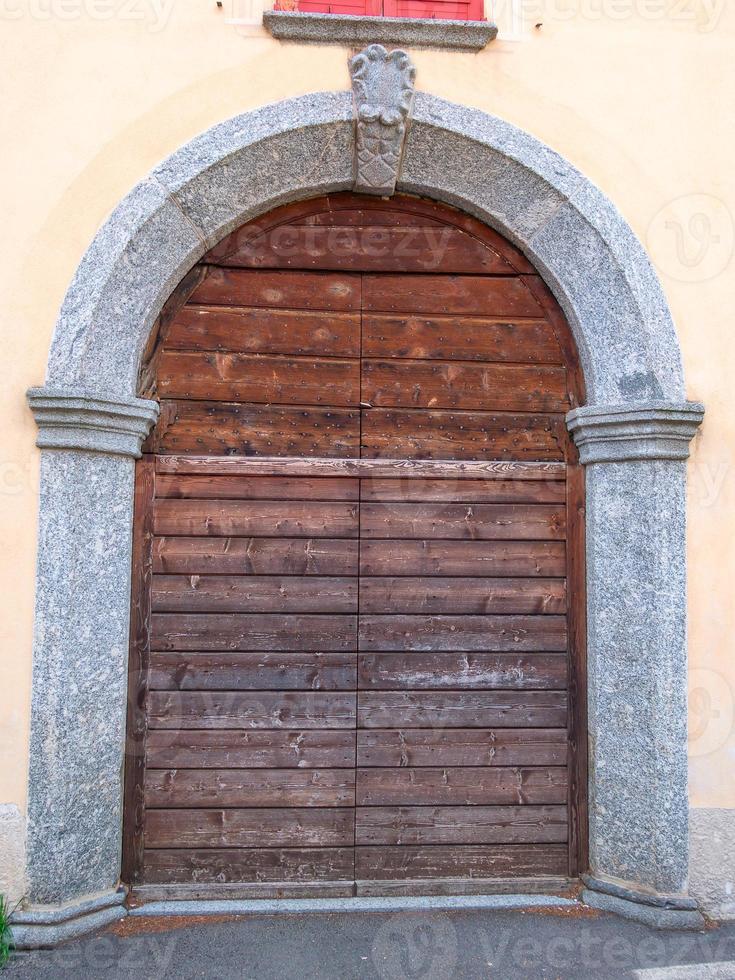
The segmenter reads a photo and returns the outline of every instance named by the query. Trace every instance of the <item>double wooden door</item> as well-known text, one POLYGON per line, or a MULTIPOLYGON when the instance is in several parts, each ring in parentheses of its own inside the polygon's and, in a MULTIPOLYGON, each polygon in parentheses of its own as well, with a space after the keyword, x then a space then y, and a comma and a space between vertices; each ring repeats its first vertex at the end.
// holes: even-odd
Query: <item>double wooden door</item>
POLYGON ((505 887, 560 887, 584 863, 583 747, 581 741, 581 476, 563 426, 563 414, 575 399, 576 367, 563 319, 544 288, 509 244, 457 212, 409 199, 385 203, 341 195, 277 213, 269 228, 241 229, 210 253, 164 311, 144 366, 141 392, 161 399, 161 420, 138 463, 125 851, 125 877, 143 893, 277 895, 493 891, 505 887), (412 268, 396 275, 396 240, 417 229, 446 233, 438 270, 421 268, 425 248, 402 260, 412 268), (359 236, 341 259, 323 233, 335 227, 359 236), (376 261, 365 228, 380 229, 394 250, 376 261))

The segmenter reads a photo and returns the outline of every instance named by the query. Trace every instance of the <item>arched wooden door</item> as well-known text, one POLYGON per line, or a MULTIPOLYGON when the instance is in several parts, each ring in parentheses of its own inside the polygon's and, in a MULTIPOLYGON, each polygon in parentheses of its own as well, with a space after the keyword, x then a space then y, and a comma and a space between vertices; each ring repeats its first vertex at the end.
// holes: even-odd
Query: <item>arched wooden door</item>
POLYGON ((163 311, 144 361, 140 394, 161 400, 161 416, 138 463, 125 848, 125 879, 143 894, 278 896, 494 891, 504 888, 557 888, 584 867, 583 545, 582 474, 563 417, 583 396, 574 345, 564 317, 531 264, 504 239, 468 216, 433 202, 398 196, 390 200, 334 195, 280 209, 230 234, 194 268, 163 311))

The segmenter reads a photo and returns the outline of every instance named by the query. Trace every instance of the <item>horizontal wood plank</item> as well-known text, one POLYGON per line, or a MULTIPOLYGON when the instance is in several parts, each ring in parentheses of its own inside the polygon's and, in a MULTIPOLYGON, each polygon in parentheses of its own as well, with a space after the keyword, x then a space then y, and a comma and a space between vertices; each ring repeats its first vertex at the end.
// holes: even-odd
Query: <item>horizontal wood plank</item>
MULTIPOLYGON (((514 412, 567 412, 570 407, 565 371, 564 367, 465 363, 454 361, 430 361, 399 359, 381 360, 364 358, 362 362, 362 400, 377 408, 393 407, 514 412)), ((284 401, 276 380, 274 401, 284 401)), ((336 394, 346 398, 347 388, 337 386, 336 394)), ((335 398, 333 404, 353 404, 335 398)))
POLYGON ((438 479, 415 478, 411 479, 380 479, 367 476, 360 483, 360 497, 363 502, 417 502, 521 504, 540 503, 561 504, 565 502, 566 484, 560 480, 531 481, 523 479, 494 480, 438 479))
POLYGON ((145 746, 147 767, 153 769, 194 769, 217 768, 222 769, 289 768, 293 767, 308 769, 355 768, 355 730, 256 730, 148 730, 145 746))
POLYGON ((151 590, 153 612, 239 612, 243 613, 292 612, 357 613, 358 579, 353 577, 296 576, 159 575, 153 575, 151 590))
POLYGON ((364 314, 363 318, 362 349, 363 356, 376 357, 476 360, 490 362, 542 363, 563 364, 563 356, 551 325, 545 321, 523 320, 510 321, 487 317, 432 316, 364 314))
POLYGON ((352 847, 354 840, 355 811, 351 808, 279 808, 270 809, 198 809, 148 810, 145 820, 145 847, 150 848, 267 848, 276 847, 352 847))
MULTIPOLYGON (((202 474, 196 475, 160 474, 156 477, 156 498, 230 499, 237 500, 290 500, 355 501, 360 498, 359 480, 341 477, 317 477, 261 476, 202 474)), ((510 487, 518 487, 518 495, 522 494, 527 484, 523 481, 510 481, 510 487)), ((563 493, 565 484, 550 481, 549 486, 563 493)), ((551 489, 537 491, 539 493, 554 493, 551 489)), ((535 488, 536 483, 529 483, 528 487, 535 488)))
POLYGON ((363 310, 371 312, 382 312, 472 315, 515 318, 544 317, 544 311, 528 287, 519 278, 505 277, 425 275, 419 278, 408 275, 364 275, 363 280, 363 310))
POLYGON ((197 883, 256 882, 260 884, 268 882, 280 882, 352 880, 355 856, 352 848, 272 849, 172 849, 146 850, 144 857, 144 882, 151 881, 158 883, 197 883))
POLYGON ((167 536, 153 539, 153 572, 160 573, 196 575, 217 574, 263 575, 355 575, 358 569, 358 540, 317 538, 187 537, 167 536))
POLYGON ((565 689, 567 685, 567 654, 533 654, 451 653, 447 652, 359 654, 359 688, 367 690, 429 690, 436 689, 459 690, 491 689, 526 690, 552 690, 565 689))
POLYGON ((566 588, 564 579, 542 578, 433 577, 395 576, 372 577, 366 576, 360 579, 360 611, 364 614, 528 614, 563 614, 566 610, 566 588))
POLYGON ((358 274, 340 273, 336 274, 301 271, 276 271, 270 272, 230 269, 209 266, 205 277, 190 296, 189 304, 261 307, 272 309, 283 308, 334 311, 360 311, 361 279, 358 274))
POLYGON ((568 865, 566 845, 519 845, 514 846, 490 845, 359 847, 355 850, 356 873, 357 879, 394 879, 447 877, 460 878, 481 878, 553 875, 566 875, 568 865))
POLYGON ((491 460, 563 460, 567 436, 564 430, 563 415, 519 415, 484 412, 465 412, 436 409, 378 409, 363 410, 361 442, 363 457, 383 458, 452 459, 474 461, 491 460))
POLYGON ((352 477, 393 480, 438 480, 449 479, 455 481, 542 481, 552 483, 565 481, 566 467, 563 462, 518 461, 493 459, 480 461, 445 459, 427 460, 396 458, 387 461, 370 458, 269 457, 186 455, 163 455, 155 457, 156 474, 257 477, 262 476, 307 477, 352 477))
POLYGON ((512 692, 504 691, 453 691, 431 692, 361 691, 358 700, 358 728, 453 728, 501 728, 564 727, 567 723, 567 698, 565 692, 551 691, 512 692))
POLYGON ((360 508, 360 533, 363 538, 417 538, 473 540, 495 540, 499 539, 528 540, 563 539, 566 532, 566 506, 539 504, 411 503, 395 502, 390 504, 376 503, 363 503, 360 508))
POLYGON ((491 615, 487 616, 411 615, 361 615, 359 625, 359 647, 361 651, 376 651, 387 652, 395 650, 440 651, 486 651, 490 652, 563 651, 567 648, 566 618, 561 616, 513 616, 491 615))
POLYGON ((458 806, 359 807, 356 812, 355 841, 358 845, 494 844, 547 843, 564 843, 567 839, 567 808, 561 805, 553 806, 458 806))
POLYGON ((453 767, 466 766, 562 766, 567 763, 567 729, 469 729, 453 728, 449 729, 386 729, 359 730, 357 734, 357 764, 362 767, 375 766, 393 767, 402 766, 416 767, 429 766, 453 767))
POLYGON ((356 655, 352 653, 331 652, 325 653, 282 652, 196 653, 152 653, 148 682, 149 689, 182 691, 191 690, 207 691, 270 690, 310 690, 319 691, 354 690, 356 686, 356 655))
POLYGON ((357 769, 356 792, 356 806, 476 805, 535 804, 561 804, 566 802, 567 784, 566 768, 503 768, 499 767, 463 768, 398 767, 357 769))
POLYGON ((161 417, 148 443, 149 450, 158 453, 193 453, 209 455, 282 456, 354 457, 359 455, 360 413, 356 410, 332 408, 284 406, 205 401, 165 400, 161 404, 161 417))
POLYGON ((148 697, 148 719, 151 728, 190 729, 351 729, 355 726, 356 700, 354 693, 325 693, 282 691, 277 692, 261 691, 255 693, 236 691, 150 691, 148 697))
POLYGON ((165 499, 156 501, 154 508, 154 535, 197 536, 326 537, 358 537, 358 504, 351 502, 306 501, 194 500, 165 499))
POLYGON ((179 650, 196 651, 226 650, 323 651, 337 650, 343 651, 356 649, 357 616, 334 614, 180 614, 157 613, 151 617, 151 643, 154 650, 163 652, 179 650))
POLYGON ((148 770, 146 774, 146 798, 149 808, 162 808, 283 807, 331 807, 354 806, 355 771, 348 769, 281 769, 271 770, 259 769, 148 770))
POLYGON ((179 311, 166 336, 166 350, 227 351, 231 352, 356 357, 360 356, 360 316, 355 313, 334 313, 299 310, 196 306, 186 305, 179 311))
POLYGON ((166 351, 160 358, 157 375, 158 392, 161 398, 291 405, 358 406, 360 399, 360 363, 358 359, 291 357, 283 355, 166 351))
POLYGON ((364 540, 360 542, 360 570, 362 575, 371 576, 385 575, 442 576, 563 576, 566 570, 565 541, 496 541, 420 540, 364 540))

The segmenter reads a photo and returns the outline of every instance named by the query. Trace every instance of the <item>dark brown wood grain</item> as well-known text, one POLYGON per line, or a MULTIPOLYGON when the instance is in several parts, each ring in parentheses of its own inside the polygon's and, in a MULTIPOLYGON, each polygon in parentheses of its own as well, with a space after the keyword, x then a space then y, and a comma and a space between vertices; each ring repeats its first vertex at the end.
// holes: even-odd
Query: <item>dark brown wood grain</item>
POLYGON ((519 877, 525 875, 566 875, 566 845, 504 845, 413 846, 357 847, 355 853, 355 871, 358 879, 458 877, 465 878, 519 877))
MULTIPOLYGON (((251 476, 203 474, 197 475, 161 474, 157 476, 156 495, 157 499, 170 498, 265 500, 324 500, 328 501, 357 500, 360 494, 358 479, 321 477, 251 476)), ((561 493, 561 497, 553 497, 554 501, 564 499, 564 483, 549 481, 549 489, 540 489, 546 484, 541 484, 536 493, 541 494, 561 493)), ((525 481, 510 481, 510 487, 519 486, 518 495, 522 494, 521 486, 526 487, 525 481)), ((527 493, 534 494, 535 483, 530 483, 527 493)), ((506 484, 502 483, 496 493, 501 494, 506 484)))
POLYGON ((390 807, 358 807, 356 813, 356 845, 394 845, 564 843, 567 839, 568 814, 565 806, 536 806, 524 804, 519 806, 412 806, 390 807))
POLYGON ((368 690, 427 690, 436 689, 459 690, 538 690, 566 689, 567 684, 567 653, 518 655, 513 654, 461 653, 398 653, 359 654, 359 687, 368 690))
POLYGON ((149 686, 151 690, 207 690, 233 691, 242 690, 310 690, 317 691, 354 690, 356 686, 356 655, 351 653, 330 652, 326 653, 283 652, 196 653, 154 653, 151 658, 149 686))
POLYGON ((524 692, 487 690, 483 691, 360 691, 358 698, 358 728, 393 728, 397 725, 408 728, 495 727, 544 728, 565 726, 567 719, 567 695, 560 691, 536 691, 524 692))
POLYGON ((145 851, 145 881, 154 881, 160 883, 223 882, 286 882, 352 880, 354 876, 354 850, 350 847, 339 848, 239 849, 165 849, 145 851))
POLYGON ((360 541, 360 573, 366 576, 393 575, 428 576, 540 576, 563 577, 565 573, 565 541, 534 541, 474 540, 470 541, 425 539, 419 540, 365 540, 360 541))
MULTIPOLYGON (((519 277, 452 276, 425 275, 420 278, 408 275, 368 275, 363 276, 363 307, 364 311, 408 314, 415 313, 473 315, 501 317, 544 317, 543 308, 525 283, 519 277)), ((195 295, 201 291, 201 285, 195 295)))
MULTIPOLYGON (((566 386, 566 371, 563 367, 465 363, 439 360, 427 361, 399 359, 382 360, 362 358, 362 400, 375 408, 397 407, 423 409, 446 409, 513 412, 567 412, 570 407, 566 386)), ((349 386, 345 383, 335 387, 334 404, 349 405, 349 386)), ((162 392, 167 390, 167 379, 163 376, 160 382, 162 392)), ((226 385, 212 385, 212 389, 228 391, 226 385)), ((279 392, 279 378, 274 378, 274 391, 279 392)), ((218 368, 220 374, 228 370, 229 363, 218 368)), ((309 402, 305 396, 300 402, 309 402)), ((349 363, 336 361, 336 365, 349 363)), ((278 401, 288 400, 279 396, 278 401)), ((339 373, 336 367, 332 374, 339 373)))
MULTIPOLYGON (((566 587, 564 579, 542 578, 432 577, 391 576, 375 577, 364 576, 360 580, 360 609, 363 614, 531 614, 564 613, 566 609, 566 587)), ((154 590, 158 589, 158 577, 154 582, 154 590)))
MULTIPOLYGON (((454 651, 460 644, 466 651, 565 651, 567 646, 567 631, 566 618, 562 616, 460 615, 405 615, 361 615, 359 623, 359 648, 364 651, 454 651)), ((153 616, 154 625, 159 617, 153 616)))
POLYGON ((385 459, 396 458, 482 460, 552 461, 564 459, 564 421, 561 415, 525 415, 433 409, 372 409, 363 411, 361 440, 362 456, 385 459))
POLYGON ((530 481, 523 479, 493 480, 440 479, 422 478, 388 479, 366 476, 360 483, 360 497, 363 502, 389 502, 504 503, 508 504, 541 503, 566 504, 566 487, 564 482, 556 480, 530 481))
POLYGON ((279 456, 312 455, 322 457, 359 456, 360 426, 360 411, 341 408, 259 405, 230 402, 168 400, 161 403, 161 416, 151 438, 151 451, 158 453, 193 453, 210 455, 279 456))
POLYGON ((309 769, 355 768, 355 730, 201 730, 151 730, 146 741, 146 766, 150 769, 286 769, 290 768, 309 769))
POLYGON ((148 716, 150 726, 155 728, 190 729, 352 729, 355 723, 356 699, 354 693, 287 691, 260 691, 256 692, 206 690, 202 691, 150 691, 148 697, 148 716))
POLYGON ((341 274, 325 274, 297 271, 263 271, 233 270, 208 265, 204 278, 191 295, 190 302, 199 305, 214 305, 260 307, 271 309, 288 308, 297 310, 352 311, 360 309, 361 279, 359 275, 341 274))
POLYGON ((199 575, 155 575, 152 584, 152 608, 154 612, 239 612, 243 613, 292 612, 357 613, 358 584, 356 578, 315 576, 199 575))
POLYGON ((209 809, 150 810, 146 817, 145 839, 147 848, 198 848, 353 847, 355 831, 355 810, 351 808, 286 808, 281 807, 270 809, 209 809))
POLYGON ((390 767, 407 766, 411 767, 432 766, 452 767, 469 766, 565 766, 567 757, 567 734, 565 728, 551 729, 491 729, 471 728, 397 729, 365 729, 357 732, 357 764, 361 767, 375 766, 390 767))
POLYGON ((400 316, 385 314, 367 314, 363 316, 362 356, 380 357, 498 362, 515 362, 519 364, 564 364, 564 359, 553 329, 545 321, 519 319, 511 321, 483 316, 472 317, 429 315, 420 316, 409 314, 400 316))
POLYGON ((565 804, 567 795, 567 768, 503 768, 499 767, 421 768, 400 767, 396 768, 357 768, 356 801, 358 806, 449 805, 565 804))
MULTIPOLYGON (((358 359, 291 357, 282 355, 211 352, 170 351, 163 354, 160 360, 158 374, 158 389, 162 398, 173 399, 296 405, 358 406, 360 399, 360 363, 358 359)), ((553 394, 544 398, 526 399, 531 406, 536 402, 544 409, 553 403, 553 394)), ((518 401, 523 405, 524 399, 519 396, 518 401)))
POLYGON ((276 538, 185 537, 163 536, 155 539, 153 546, 153 569, 158 573, 195 575, 216 574, 261 575, 355 575, 358 569, 358 541, 353 539, 299 538, 280 537, 276 538))
POLYGON ((168 351, 224 351, 244 353, 306 355, 322 355, 328 352, 333 356, 346 357, 360 357, 360 314, 302 310, 290 310, 217 306, 197 306, 189 305, 180 310, 170 328, 166 341, 168 351))
POLYGON ((185 650, 189 651, 210 650, 339 651, 356 649, 357 617, 352 615, 288 614, 176 614, 158 613, 151 616, 151 646, 158 651, 185 650))
POLYGON ((564 506, 547 505, 451 503, 411 503, 395 502, 390 504, 364 503, 360 508, 360 533, 365 538, 413 538, 488 540, 498 539, 527 540, 564 539, 566 529, 566 510, 564 506))
POLYGON ((289 501, 287 505, 279 501, 246 501, 234 500, 213 501, 168 499, 157 501, 154 507, 154 530, 156 535, 198 536, 319 537, 358 537, 358 506, 353 502, 289 501))
POLYGON ((355 769, 224 769, 212 768, 200 770, 188 769, 148 770, 146 774, 146 793, 150 808, 161 808, 284 807, 354 807, 355 769))
POLYGON ((146 801, 144 787, 146 740, 148 725, 146 705, 150 656, 150 584, 152 576, 152 507, 155 490, 155 471, 152 457, 146 456, 136 463, 131 567, 133 575, 131 589, 127 719, 125 751, 123 804, 125 816, 122 849, 122 878, 131 884, 140 881, 144 860, 144 826, 146 801))

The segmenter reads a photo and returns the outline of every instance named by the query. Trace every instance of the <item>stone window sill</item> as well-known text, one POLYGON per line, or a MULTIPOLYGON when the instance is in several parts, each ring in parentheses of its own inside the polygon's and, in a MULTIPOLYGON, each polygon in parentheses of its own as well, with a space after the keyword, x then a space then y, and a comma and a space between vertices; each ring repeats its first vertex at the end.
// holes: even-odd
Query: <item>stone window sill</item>
POLYGON ((280 40, 316 44, 337 44, 357 47, 372 43, 396 44, 414 48, 440 48, 464 51, 479 51, 497 36, 497 28, 491 21, 469 21, 411 18, 275 11, 265 11, 262 22, 272 36, 280 40))

